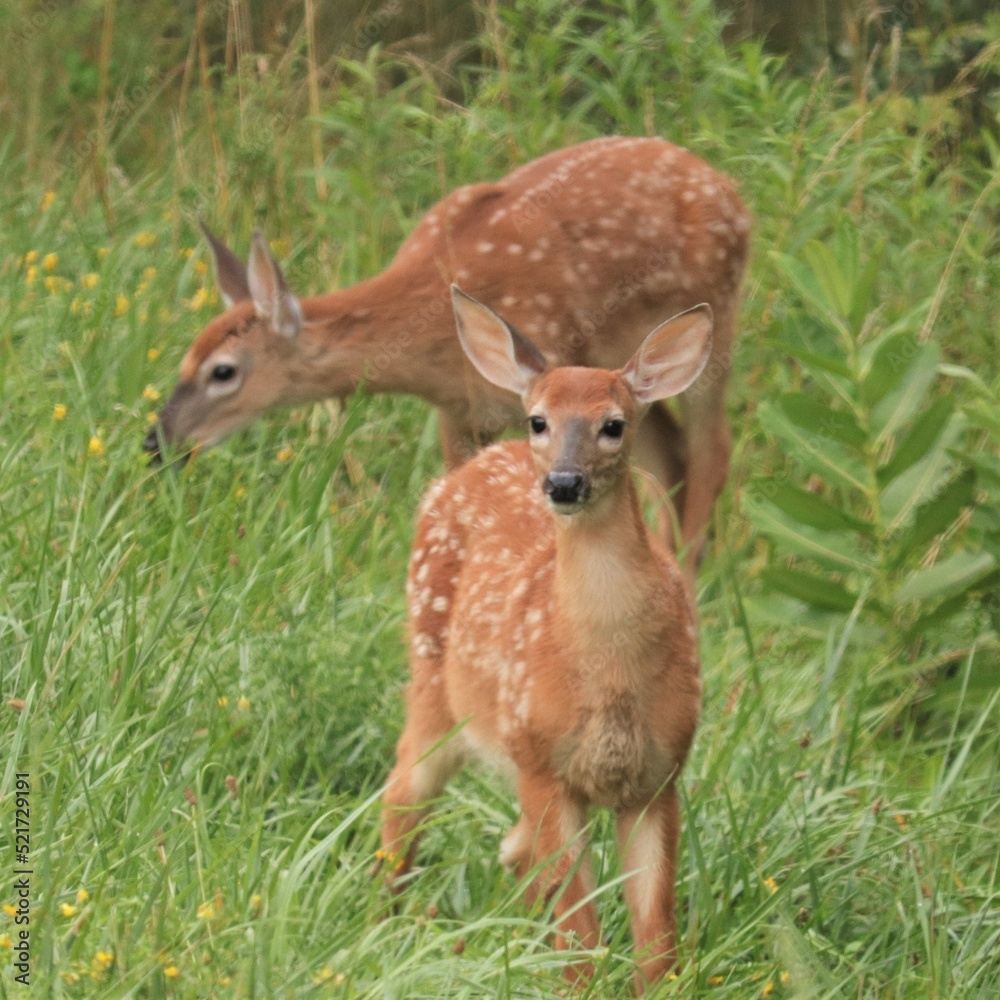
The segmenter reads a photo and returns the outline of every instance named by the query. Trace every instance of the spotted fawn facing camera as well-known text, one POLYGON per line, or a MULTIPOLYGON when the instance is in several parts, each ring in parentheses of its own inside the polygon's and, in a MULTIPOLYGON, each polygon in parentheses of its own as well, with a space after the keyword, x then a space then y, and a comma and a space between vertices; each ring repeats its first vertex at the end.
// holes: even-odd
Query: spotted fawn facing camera
MULTIPOLYGON (((532 899, 560 891, 554 907, 558 948, 574 938, 586 948, 598 947, 600 934, 594 905, 582 902, 594 888, 581 855, 588 810, 595 805, 614 809, 637 956, 636 986, 640 991, 671 968, 675 952, 674 892, 679 819, 676 785, 696 730, 701 696, 695 615, 683 574, 674 558, 645 525, 628 465, 637 425, 645 407, 685 390, 701 373, 711 350, 712 312, 703 304, 653 329, 624 368, 617 371, 577 367, 550 368, 536 347, 485 306, 452 288, 461 347, 484 379, 521 397, 528 416, 529 439, 493 445, 431 487, 421 507, 407 583, 412 671, 406 722, 385 794, 381 852, 392 883, 410 870, 426 806, 467 758, 481 757, 513 775, 523 812, 501 845, 500 860, 523 877, 534 871, 532 899)), ((588 966, 568 966, 569 978, 589 975, 588 966)))

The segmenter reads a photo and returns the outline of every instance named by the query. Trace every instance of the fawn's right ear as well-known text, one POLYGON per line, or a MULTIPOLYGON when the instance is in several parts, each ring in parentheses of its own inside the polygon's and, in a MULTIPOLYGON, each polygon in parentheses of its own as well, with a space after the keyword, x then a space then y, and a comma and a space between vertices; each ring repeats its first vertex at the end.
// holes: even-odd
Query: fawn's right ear
POLYGON ((477 370, 486 380, 499 387, 514 392, 523 398, 532 382, 547 369, 547 362, 539 350, 498 315, 453 284, 451 294, 459 338, 465 353, 477 370))
POLYGON ((704 369, 710 356, 712 343, 713 315, 709 305, 703 303, 674 316, 653 330, 645 339, 633 357, 621 372, 622 377, 631 387, 638 402, 643 405, 671 397, 687 389, 698 377, 704 369))
POLYGON ((214 261, 217 287, 227 307, 251 299, 246 265, 220 240, 210 231, 204 221, 199 218, 199 225, 209 245, 214 261))

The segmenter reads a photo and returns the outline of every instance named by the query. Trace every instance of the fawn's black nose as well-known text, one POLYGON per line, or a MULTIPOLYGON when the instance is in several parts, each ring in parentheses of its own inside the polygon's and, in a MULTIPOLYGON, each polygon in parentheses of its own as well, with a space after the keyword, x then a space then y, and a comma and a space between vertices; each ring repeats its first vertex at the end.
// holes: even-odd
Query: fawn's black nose
POLYGON ((590 492, 590 485, 582 472, 574 470, 554 470, 546 476, 543 485, 544 492, 553 504, 578 504, 586 500, 590 492))

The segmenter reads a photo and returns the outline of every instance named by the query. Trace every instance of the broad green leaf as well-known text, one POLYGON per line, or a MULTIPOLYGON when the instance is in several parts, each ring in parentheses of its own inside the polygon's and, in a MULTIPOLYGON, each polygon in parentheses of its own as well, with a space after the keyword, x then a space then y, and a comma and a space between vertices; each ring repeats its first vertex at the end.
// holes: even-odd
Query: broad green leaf
POLYGON ((922 504, 917 510, 912 527, 899 540, 898 544, 903 554, 917 550, 954 523, 960 512, 973 501, 975 482, 975 475, 971 470, 967 470, 947 484, 936 494, 922 504))
POLYGON ((910 576, 897 592, 896 603, 902 603, 954 595, 965 592, 997 567, 996 558, 989 552, 958 552, 928 569, 918 571, 910 576))
POLYGON ((810 431, 795 424, 774 404, 762 404, 758 411, 758 419, 766 431, 779 439, 788 449, 793 458, 802 464, 807 471, 816 473, 831 482, 864 492, 868 490, 867 475, 863 463, 856 455, 834 440, 823 437, 815 431, 810 431))
POLYGON ((904 374, 920 350, 919 344, 911 331, 889 335, 883 335, 873 353, 861 389, 861 398, 870 408, 899 386, 904 374))
POLYGON ((866 319, 873 306, 875 285, 882 261, 884 242, 874 252, 854 280, 849 316, 849 320, 851 331, 856 338, 860 334, 866 319))
POLYGON ((771 502, 758 498, 747 496, 744 500, 745 511, 758 530, 780 541, 790 552, 810 557, 826 567, 839 570, 854 570, 871 571, 871 561, 859 548, 853 535, 846 533, 825 532, 803 525, 789 517, 771 502))
POLYGON ((938 398, 915 422, 910 431, 897 446, 890 460, 878 470, 878 481, 883 487, 927 454, 942 432, 954 408, 952 396, 945 395, 938 398))
POLYGON ((846 317, 850 311, 851 301, 851 293, 848 280, 837 258, 827 245, 812 239, 804 246, 802 254, 816 279, 817 284, 827 302, 827 308, 839 317, 846 317))
POLYGON ((810 350, 799 345, 772 338, 766 338, 764 344, 789 355, 797 361, 814 377, 817 373, 828 374, 847 379, 851 379, 851 370, 842 357, 822 354, 810 350))
POLYGON ((872 530, 871 525, 841 509, 816 494, 787 482, 778 483, 773 479, 759 478, 749 484, 753 494, 771 502, 789 516, 803 524, 824 530, 857 531, 870 534, 872 530))
POLYGON ((862 448, 866 440, 865 433, 858 424, 853 415, 846 411, 833 409, 815 396, 804 393, 786 393, 779 400, 782 409, 792 422, 808 431, 830 437, 857 448, 862 448))
POLYGON ((936 377, 940 349, 937 343, 932 342, 922 345, 897 387, 886 395, 872 410, 871 421, 873 429, 877 431, 880 440, 885 440, 908 422, 919 410, 926 400, 928 390, 936 377))
POLYGON ((780 567, 768 567, 762 571, 760 575, 765 584, 773 589, 791 596, 822 610, 841 611, 850 611, 857 602, 857 597, 839 583, 797 570, 780 567))
POLYGON ((788 277, 810 311, 819 318, 824 319, 840 333, 847 332, 843 320, 831 303, 825 292, 821 287, 813 270, 795 257, 776 251, 770 252, 780 268, 788 277))
POLYGON ((940 488, 943 482, 948 476, 952 460, 948 453, 966 427, 966 421, 962 413, 954 413, 928 454, 894 479, 881 493, 879 501, 888 532, 894 533, 912 516, 920 505, 940 488))

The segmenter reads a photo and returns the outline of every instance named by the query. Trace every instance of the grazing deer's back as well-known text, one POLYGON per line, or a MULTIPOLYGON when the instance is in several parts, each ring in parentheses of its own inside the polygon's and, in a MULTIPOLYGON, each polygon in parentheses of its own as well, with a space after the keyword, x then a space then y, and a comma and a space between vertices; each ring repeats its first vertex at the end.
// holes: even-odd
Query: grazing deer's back
POLYGON ((442 277, 470 286, 540 347, 553 364, 615 368, 627 359, 650 326, 696 301, 723 303, 736 294, 747 255, 749 217, 732 182, 686 150, 656 138, 607 137, 579 144, 533 160, 498 182, 459 187, 428 213, 401 247, 389 270, 401 273, 430 257, 437 261, 442 277))

